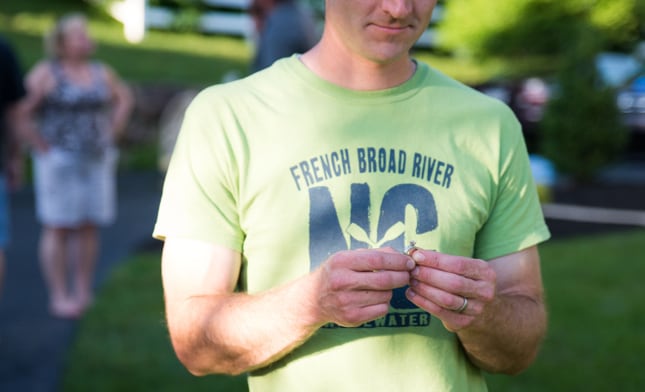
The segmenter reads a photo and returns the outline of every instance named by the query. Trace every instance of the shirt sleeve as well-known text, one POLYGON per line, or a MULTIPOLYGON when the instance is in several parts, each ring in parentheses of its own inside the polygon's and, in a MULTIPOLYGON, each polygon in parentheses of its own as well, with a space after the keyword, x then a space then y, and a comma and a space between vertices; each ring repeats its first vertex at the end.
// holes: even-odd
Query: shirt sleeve
POLYGON ((157 219, 152 236, 163 241, 169 237, 189 238, 219 244, 235 250, 241 250, 243 234, 240 228, 237 204, 237 171, 222 119, 226 106, 218 102, 218 95, 215 86, 199 94, 188 107, 172 156, 165 179, 157 219))
POLYGON ((498 173, 498 181, 491 211, 486 222, 478 232, 475 245, 475 257, 487 260, 522 250, 549 239, 550 234, 545 222, 531 170, 526 147, 522 134, 520 125, 512 113, 509 113, 503 123, 503 131, 500 137, 500 153, 498 173))

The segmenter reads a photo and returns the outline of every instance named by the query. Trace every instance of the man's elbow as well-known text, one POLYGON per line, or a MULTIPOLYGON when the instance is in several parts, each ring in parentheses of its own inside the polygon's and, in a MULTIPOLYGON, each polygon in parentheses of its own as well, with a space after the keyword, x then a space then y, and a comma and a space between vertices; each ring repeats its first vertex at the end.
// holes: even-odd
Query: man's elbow
POLYGON ((179 361, 186 369, 191 374, 199 377, 214 374, 220 374, 232 376, 236 376, 244 373, 246 369, 236 364, 239 362, 232 359, 225 359, 219 358, 214 351, 205 349, 205 348, 179 342, 173 339, 173 347, 176 355, 179 361))
POLYGON ((500 356, 499 360, 493 363, 483 364, 479 364, 482 369, 490 373, 496 373, 514 376, 523 372, 529 368, 535 361, 539 353, 544 335, 541 333, 535 335, 533 342, 527 343, 521 346, 508 347, 504 355, 500 356))
POLYGON ((214 373, 214 372, 204 366, 200 361, 196 360, 195 354, 187 350, 175 347, 175 353, 180 363, 185 367, 188 372, 194 376, 198 376, 199 377, 208 375, 214 373))
POLYGON ((527 356, 523 358, 519 358, 514 361, 507 363, 506 366, 501 367, 497 372, 498 373, 514 376, 518 375, 528 369, 534 362, 537 356, 537 350, 533 355, 527 356))
POLYGON ((511 375, 517 375, 528 369, 536 360, 540 351, 547 332, 548 316, 544 304, 542 300, 536 300, 537 306, 535 314, 531 326, 525 329, 526 333, 522 341, 515 344, 510 343, 508 350, 508 359, 505 366, 500 369, 499 373, 511 375))
POLYGON ((503 374, 513 376, 517 375, 528 369, 532 364, 537 356, 537 351, 535 354, 519 356, 517 355, 509 355, 503 358, 499 358, 495 361, 489 361, 485 363, 475 358, 469 356, 469 359, 473 365, 490 374, 503 374))

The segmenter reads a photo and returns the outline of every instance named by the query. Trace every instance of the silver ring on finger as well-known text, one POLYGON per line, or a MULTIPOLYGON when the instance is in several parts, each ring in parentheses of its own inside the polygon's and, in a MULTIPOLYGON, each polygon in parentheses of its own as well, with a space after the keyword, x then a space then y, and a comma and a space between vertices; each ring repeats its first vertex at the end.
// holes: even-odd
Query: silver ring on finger
POLYGON ((454 310, 457 313, 463 313, 466 309, 468 305, 468 299, 465 297, 463 297, 463 301, 462 305, 458 308, 454 310))

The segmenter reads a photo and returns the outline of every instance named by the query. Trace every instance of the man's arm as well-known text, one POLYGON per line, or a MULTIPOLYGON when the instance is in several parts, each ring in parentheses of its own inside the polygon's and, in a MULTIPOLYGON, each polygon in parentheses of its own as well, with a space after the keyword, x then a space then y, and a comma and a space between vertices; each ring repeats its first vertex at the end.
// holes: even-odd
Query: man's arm
POLYGON ((178 357, 191 373, 198 375, 213 373, 238 374, 263 367, 279 359, 303 343, 324 324, 332 322, 347 326, 359 325, 387 314, 393 289, 405 286, 409 281, 409 272, 415 265, 408 257, 394 251, 370 250, 340 252, 334 255, 315 271, 301 278, 265 292, 255 294, 235 293, 234 289, 239 273, 241 258, 239 253, 221 246, 193 240, 166 238, 162 259, 162 276, 164 288, 167 320, 172 342, 178 357))
POLYGON ((526 369, 534 360, 546 331, 547 317, 543 297, 543 288, 537 247, 533 247, 485 262, 481 260, 445 255, 435 252, 418 250, 412 254, 419 267, 413 271, 411 286, 408 295, 411 301, 441 319, 446 329, 456 332, 470 360, 477 366, 488 372, 516 374, 526 369), (463 297, 468 298, 468 307, 461 313, 456 311, 463 303, 463 297))

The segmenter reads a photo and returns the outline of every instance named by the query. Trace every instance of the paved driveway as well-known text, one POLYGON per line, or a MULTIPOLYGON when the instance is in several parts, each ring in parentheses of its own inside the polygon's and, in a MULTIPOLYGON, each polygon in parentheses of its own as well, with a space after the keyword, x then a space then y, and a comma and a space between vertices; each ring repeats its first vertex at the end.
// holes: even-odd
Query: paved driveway
MULTIPOLYGON (((52 318, 47 311, 47 297, 44 283, 38 266, 37 251, 39 228, 34 215, 33 191, 27 184, 24 189, 12 196, 13 242, 8 250, 4 292, 0 301, 0 391, 7 392, 56 391, 64 364, 64 358, 75 334, 77 322, 52 318)), ((144 247, 157 246, 156 241, 150 238, 161 189, 161 178, 157 172, 129 172, 120 174, 118 182, 119 196, 119 210, 116 223, 102 231, 102 246, 97 268, 97 287, 101 284, 113 267, 134 252, 144 247)))

